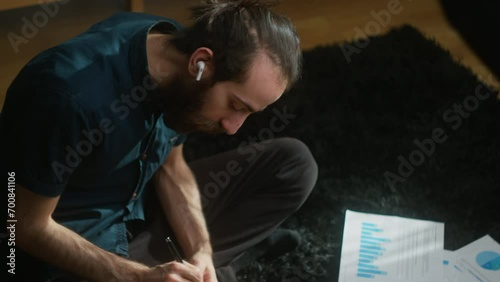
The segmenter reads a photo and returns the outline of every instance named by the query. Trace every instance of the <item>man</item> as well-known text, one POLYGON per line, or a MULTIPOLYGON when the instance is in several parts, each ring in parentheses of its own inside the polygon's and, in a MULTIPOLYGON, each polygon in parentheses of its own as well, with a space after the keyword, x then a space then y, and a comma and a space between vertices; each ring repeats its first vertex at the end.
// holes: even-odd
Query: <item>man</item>
POLYGON ((186 134, 196 131, 234 134, 251 113, 262 110, 277 100, 299 76, 300 58, 299 41, 289 20, 270 11, 271 1, 208 1, 192 8, 194 24, 185 30, 174 21, 156 16, 134 13, 118 14, 91 27, 87 32, 42 53, 26 65, 9 88, 0 123, 8 170, 16 175, 16 238, 18 263, 17 278, 27 273, 39 281, 70 281, 74 280, 107 281, 236 281, 235 273, 248 262, 270 252, 281 252, 297 245, 296 233, 275 229, 305 202, 316 181, 317 167, 309 151, 301 142, 291 139, 279 139, 252 145, 186 164, 182 151, 186 134), (185 261, 175 262, 165 241, 166 236, 174 237, 185 261))

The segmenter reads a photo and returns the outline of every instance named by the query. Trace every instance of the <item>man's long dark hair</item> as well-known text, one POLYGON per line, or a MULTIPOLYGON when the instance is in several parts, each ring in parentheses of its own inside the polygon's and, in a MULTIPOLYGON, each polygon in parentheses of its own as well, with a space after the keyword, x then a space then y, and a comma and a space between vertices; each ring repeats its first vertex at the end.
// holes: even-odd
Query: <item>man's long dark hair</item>
POLYGON ((172 42, 177 49, 187 54, 192 54, 197 48, 204 47, 210 48, 214 53, 214 62, 215 66, 214 83, 218 81, 243 81, 255 55, 260 51, 264 51, 281 71, 283 77, 287 82, 287 89, 299 78, 300 74, 302 56, 298 37, 291 21, 286 17, 274 13, 270 8, 281 1, 268 0, 264 1, 252 0, 206 0, 205 3, 191 7, 193 24, 189 27, 178 32, 172 42))

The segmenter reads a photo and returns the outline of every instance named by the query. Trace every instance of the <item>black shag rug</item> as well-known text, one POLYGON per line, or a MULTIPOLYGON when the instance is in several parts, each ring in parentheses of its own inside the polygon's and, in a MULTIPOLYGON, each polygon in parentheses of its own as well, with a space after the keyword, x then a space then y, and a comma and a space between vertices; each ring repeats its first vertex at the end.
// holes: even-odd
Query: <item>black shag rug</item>
POLYGON ((294 252, 270 261, 258 261, 238 274, 241 281, 337 281, 341 248, 345 209, 445 222, 445 249, 455 250, 487 234, 500 242, 500 104, 496 98, 498 93, 483 85, 471 71, 453 60, 450 54, 411 26, 402 26, 381 36, 371 37, 369 42, 354 42, 321 47, 305 52, 302 80, 289 92, 265 111, 249 118, 237 135, 213 137, 200 134, 191 136, 186 143, 186 159, 191 160, 236 147, 251 136, 256 140, 284 136, 296 137, 306 143, 316 158, 319 168, 319 178, 315 189, 303 207, 285 222, 283 226, 299 231, 303 237, 303 244, 294 252), (261 129, 270 127, 269 122, 276 109, 282 111, 285 106, 288 113, 296 115, 281 133, 261 129), (344 52, 358 48, 351 55, 349 64, 344 52))

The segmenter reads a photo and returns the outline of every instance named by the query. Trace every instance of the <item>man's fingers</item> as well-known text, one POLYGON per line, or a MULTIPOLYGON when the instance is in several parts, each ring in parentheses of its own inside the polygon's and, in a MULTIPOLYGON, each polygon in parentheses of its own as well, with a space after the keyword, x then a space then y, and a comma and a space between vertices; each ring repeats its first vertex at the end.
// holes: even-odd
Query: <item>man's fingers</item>
POLYGON ((173 281, 180 276, 182 278, 188 281, 197 282, 202 282, 201 270, 197 267, 187 262, 182 263, 176 262, 170 262, 161 266, 166 270, 167 274, 167 278, 171 278, 173 281))
POLYGON ((191 280, 184 279, 181 275, 174 273, 170 273, 163 277, 164 280, 161 281, 174 282, 190 282, 191 280))
POLYGON ((182 266, 183 265, 192 269, 200 272, 201 274, 201 268, 198 266, 188 262, 188 261, 183 260, 182 266))
POLYGON ((208 269, 211 269, 207 271, 207 272, 209 276, 209 279, 208 277, 207 281, 212 282, 218 282, 215 270, 212 266, 211 268, 208 269))
POLYGON ((210 266, 207 266, 203 272, 203 282, 218 282, 216 277, 216 273, 214 267, 210 266))
POLYGON ((194 265, 198 266, 202 271, 203 278, 202 282, 217 282, 216 274, 212 258, 212 255, 208 253, 196 253, 190 260, 190 262, 194 265))
MULTIPOLYGON (((191 282, 194 280, 189 280, 182 277, 181 275, 177 274, 169 274, 161 281, 168 282, 191 282)), ((196 280, 199 281, 201 280, 196 280)))

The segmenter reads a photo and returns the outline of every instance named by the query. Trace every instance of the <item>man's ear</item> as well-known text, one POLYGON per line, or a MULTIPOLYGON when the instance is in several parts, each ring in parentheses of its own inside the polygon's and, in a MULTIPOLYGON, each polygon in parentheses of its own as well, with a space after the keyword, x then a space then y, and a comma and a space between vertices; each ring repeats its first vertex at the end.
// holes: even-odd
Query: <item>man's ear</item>
POLYGON ((198 76, 200 79, 208 78, 212 77, 213 73, 213 52, 211 49, 204 47, 200 47, 193 52, 189 60, 188 65, 188 72, 195 80, 198 76), (201 69, 202 73, 200 75, 200 67, 203 65, 205 66, 201 69), (203 64, 200 64, 201 61, 203 64))

